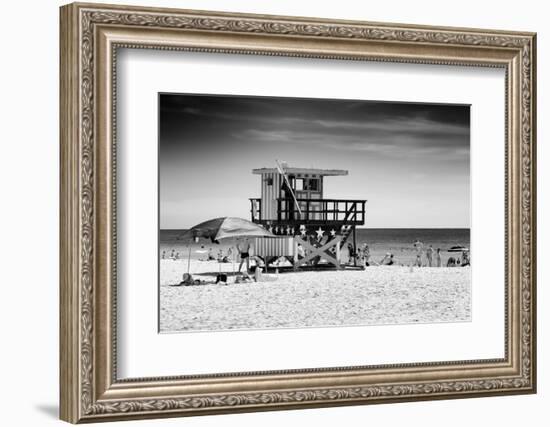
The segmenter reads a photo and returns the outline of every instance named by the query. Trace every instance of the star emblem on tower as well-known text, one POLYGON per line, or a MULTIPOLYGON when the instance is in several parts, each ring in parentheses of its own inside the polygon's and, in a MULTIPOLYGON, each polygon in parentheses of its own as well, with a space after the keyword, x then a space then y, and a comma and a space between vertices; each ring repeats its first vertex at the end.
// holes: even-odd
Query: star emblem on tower
POLYGON ((317 237, 319 240, 323 237, 324 231, 320 226, 315 232, 317 233, 317 237))

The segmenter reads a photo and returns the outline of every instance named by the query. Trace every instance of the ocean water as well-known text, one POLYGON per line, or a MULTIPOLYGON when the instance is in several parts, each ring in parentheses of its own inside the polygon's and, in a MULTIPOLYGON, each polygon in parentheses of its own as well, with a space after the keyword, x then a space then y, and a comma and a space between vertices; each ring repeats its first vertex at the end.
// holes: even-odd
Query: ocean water
MULTIPOLYGON (((470 228, 436 228, 432 229, 380 228, 362 228, 357 230, 357 246, 361 246, 365 243, 369 245, 372 260, 380 261, 386 253, 392 253, 397 264, 407 265, 414 262, 416 258, 416 250, 413 245, 417 239, 424 243, 424 248, 432 246, 434 250, 441 249, 442 264, 445 266, 449 257, 455 257, 461 254, 451 253, 447 251, 450 247, 458 245, 470 248, 470 228)), ((209 240, 201 239, 198 244, 189 239, 181 239, 186 230, 160 230, 159 243, 159 255, 169 258, 173 251, 178 254, 178 258, 187 258, 190 251, 191 259, 202 259, 206 258, 208 250, 211 249, 215 257, 220 249, 226 254, 232 242, 213 243, 209 240)), ((346 261, 346 252, 344 250, 343 261, 346 261)), ((351 235, 347 242, 352 242, 351 235)), ((471 256, 473 262, 475 263, 475 257, 471 256)))
POLYGON ((392 253, 397 263, 407 265, 415 261, 417 252, 413 244, 416 240, 420 240, 424 245, 424 251, 431 245, 434 250, 441 249, 441 256, 443 265, 445 265, 449 257, 456 257, 461 254, 447 252, 453 246, 461 245, 470 249, 470 229, 443 229, 440 228, 436 229, 357 229, 357 243, 360 247, 366 242, 369 246, 372 257, 375 261, 380 261, 386 253, 392 253))

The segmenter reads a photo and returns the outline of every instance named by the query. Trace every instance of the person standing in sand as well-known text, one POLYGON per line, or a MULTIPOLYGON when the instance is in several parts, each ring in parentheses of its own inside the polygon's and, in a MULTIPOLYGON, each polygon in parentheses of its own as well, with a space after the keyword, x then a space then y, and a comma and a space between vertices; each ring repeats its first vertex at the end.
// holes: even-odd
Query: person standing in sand
POLYGON ((416 251, 416 260, 414 265, 417 266, 422 267, 422 259, 423 247, 424 245, 422 241, 421 242, 419 238, 417 238, 413 244, 413 246, 416 251))
POLYGON ((246 271, 248 272, 250 268, 250 244, 248 241, 248 239, 244 239, 244 242, 239 242, 237 245, 237 250, 239 251, 241 259, 238 270, 240 272, 244 263, 246 262, 246 271))
POLYGON ((365 243, 363 246, 362 255, 363 259, 364 267, 370 266, 370 249, 368 245, 368 244, 365 243))
POLYGON ((435 255, 435 266, 438 267, 442 267, 441 253, 441 249, 439 248, 437 248, 435 255))
POLYGON ((461 265, 462 267, 471 265, 470 264, 470 261, 468 252, 463 250, 461 260, 461 265))
POLYGON ((348 243, 347 247, 348 253, 348 264, 352 264, 355 256, 355 251, 353 246, 352 243, 348 243))
POLYGON ((432 260, 434 251, 432 245, 430 245, 426 251, 426 255, 428 267, 432 267, 432 260))

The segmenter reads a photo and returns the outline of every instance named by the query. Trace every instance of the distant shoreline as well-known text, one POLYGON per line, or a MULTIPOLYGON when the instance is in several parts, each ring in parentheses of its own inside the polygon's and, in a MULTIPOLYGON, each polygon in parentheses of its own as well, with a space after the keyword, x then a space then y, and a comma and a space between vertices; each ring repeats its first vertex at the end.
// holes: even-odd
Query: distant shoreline
MULTIPOLYGON (((471 230, 471 227, 356 227, 357 230, 420 230, 418 231, 425 230, 471 230)), ((186 231, 192 227, 187 228, 160 228, 159 231, 186 231)))
MULTIPOLYGON (((442 264, 446 266, 451 258, 456 259, 456 253, 448 250, 455 246, 462 246, 471 249, 471 230, 467 228, 434 228, 430 229, 384 228, 362 228, 357 230, 355 242, 351 237, 347 242, 358 248, 368 245, 372 261, 379 262, 389 253, 394 255, 394 262, 399 265, 407 265, 417 263, 417 250, 413 243, 418 239, 425 245, 421 262, 426 263, 425 251, 431 246, 435 252, 440 249, 442 264)), ((160 230, 158 243, 159 247, 159 254, 161 258, 164 251, 164 257, 169 257, 173 249, 182 258, 184 253, 188 254, 190 246, 192 251, 191 258, 201 258, 195 251, 212 249, 216 254, 221 250, 227 252, 230 246, 234 245, 234 241, 213 243, 208 239, 200 239, 198 243, 189 238, 181 238, 186 230, 182 229, 175 230, 160 230)), ((348 251, 346 247, 343 251, 343 261, 348 260, 348 251)))

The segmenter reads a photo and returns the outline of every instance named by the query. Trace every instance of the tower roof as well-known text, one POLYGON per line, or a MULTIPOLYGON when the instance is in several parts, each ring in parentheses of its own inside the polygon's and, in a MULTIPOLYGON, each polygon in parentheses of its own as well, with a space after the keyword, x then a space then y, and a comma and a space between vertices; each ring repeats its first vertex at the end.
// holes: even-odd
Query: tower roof
MULTIPOLYGON (((308 168, 292 167, 286 166, 284 169, 285 173, 290 174, 305 174, 327 176, 343 176, 348 175, 348 171, 339 169, 328 169, 308 168)), ((265 174, 274 173, 278 173, 278 168, 259 168, 257 169, 253 169, 251 173, 260 175, 265 174)))

